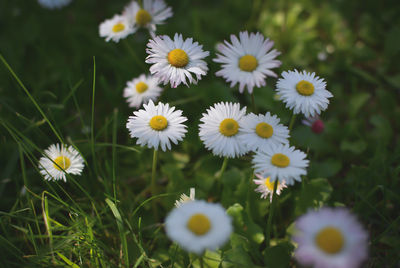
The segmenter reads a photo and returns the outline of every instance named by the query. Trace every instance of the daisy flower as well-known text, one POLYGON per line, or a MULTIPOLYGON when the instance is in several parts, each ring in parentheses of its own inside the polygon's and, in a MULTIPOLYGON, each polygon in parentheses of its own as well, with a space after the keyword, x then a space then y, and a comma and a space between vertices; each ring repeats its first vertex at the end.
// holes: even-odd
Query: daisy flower
POLYGON ((140 107, 142 103, 146 103, 150 100, 154 101, 160 96, 162 89, 158 85, 158 79, 155 78, 149 75, 142 74, 139 77, 127 82, 127 86, 124 90, 123 95, 127 100, 129 107, 133 107, 138 108, 140 107))
POLYGON ((226 213, 225 209, 219 204, 208 203, 202 200, 196 200, 194 201, 185 203, 171 211, 165 221, 165 227, 167 236, 172 240, 180 245, 184 249, 189 252, 193 252, 199 255, 203 253, 206 249, 214 251, 225 243, 229 238, 233 228, 232 227, 231 219, 226 213))
POLYGON ((277 178, 281 183, 285 182, 289 185, 293 185, 295 181, 301 181, 301 175, 307 175, 306 168, 308 165, 309 161, 305 159, 306 154, 299 150, 295 150, 295 147, 291 147, 287 144, 281 144, 272 146, 268 150, 262 151, 257 151, 253 158, 252 162, 256 173, 260 173, 262 177, 270 177, 270 181, 274 182, 277 178))
POLYGON ((180 199, 178 200, 176 200, 175 205, 176 207, 180 207, 183 204, 187 202, 190 202, 195 200, 195 188, 190 188, 190 195, 188 196, 185 194, 181 194, 180 199))
POLYGON ((366 232, 357 220, 347 209, 341 208, 323 208, 318 211, 311 211, 297 219, 295 227, 297 231, 292 238, 298 245, 294 256, 300 264, 320 268, 354 268, 359 267, 367 257, 367 242, 368 236, 366 232))
POLYGON ((253 151, 259 150, 264 151, 269 149, 269 146, 273 145, 286 144, 290 142, 288 141, 289 135, 289 131, 287 127, 281 124, 279 124, 280 120, 276 115, 271 115, 268 111, 265 115, 261 114, 257 115, 251 113, 245 116, 241 125, 241 130, 244 134, 239 136, 239 140, 247 146, 248 150, 253 151))
POLYGON ((318 115, 313 116, 315 117, 310 117, 303 120, 302 121, 303 124, 310 127, 313 133, 319 134, 323 132, 325 127, 323 122, 318 115))
POLYGON ((77 150, 70 146, 57 144, 53 144, 48 148, 44 151, 44 155, 40 158, 39 162, 39 166, 40 172, 44 177, 45 180, 51 181, 51 180, 55 181, 62 180, 66 183, 66 177, 65 173, 76 175, 80 175, 84 167, 84 161, 82 157, 77 150))
POLYGON ((270 51, 274 44, 274 42, 264 38, 262 34, 258 33, 250 33, 250 36, 246 30, 245 32, 239 32, 239 40, 235 35, 231 35, 231 43, 225 40, 223 44, 218 44, 217 49, 221 54, 217 54, 217 58, 213 59, 214 62, 222 63, 222 69, 215 74, 224 78, 225 78, 227 82, 230 82, 232 87, 239 83, 239 92, 242 94, 246 85, 249 93, 252 93, 254 86, 259 87, 265 86, 267 76, 276 77, 278 76, 270 69, 279 67, 282 63, 274 58, 281 54, 281 53, 274 49, 270 51))
POLYGON ((274 186, 275 183, 278 183, 276 193, 278 195, 280 195, 283 188, 287 188, 287 187, 284 181, 282 182, 277 181, 273 182, 270 181, 270 177, 264 177, 259 174, 254 174, 256 175, 258 179, 254 179, 253 182, 258 185, 260 185, 254 190, 257 192, 261 193, 261 198, 267 199, 268 195, 270 196, 270 202, 272 202, 274 186))
POLYGON ((157 36, 150 40, 147 46, 146 52, 149 54, 146 59, 146 63, 153 64, 150 68, 150 72, 166 85, 168 82, 174 88, 183 83, 188 86, 186 79, 191 83, 197 84, 197 80, 200 80, 202 75, 206 75, 208 68, 206 62, 201 60, 209 55, 209 51, 203 51, 201 46, 191 38, 183 40, 182 35, 176 33, 173 40, 167 35, 157 36), (193 78, 191 73, 192 73, 197 77, 193 78))
POLYGON ((213 154, 215 155, 232 158, 243 155, 248 151, 246 146, 240 141, 239 137, 241 133, 240 128, 242 124, 244 116, 246 112, 246 107, 241 109, 239 103, 225 103, 221 102, 213 105, 215 106, 208 108, 206 113, 201 114, 204 116, 199 120, 203 123, 199 125, 199 135, 204 144, 207 149, 212 150, 213 154))
POLYGON ((115 15, 114 17, 105 21, 101 23, 99 27, 99 31, 100 37, 105 37, 107 42, 111 40, 115 42, 119 42, 120 39, 124 39, 125 38, 130 34, 134 33, 135 29, 130 25, 129 20, 126 16, 119 15, 115 15))
POLYGON ((38 0, 38 3, 43 7, 50 9, 56 9, 61 8, 65 6, 66 6, 72 2, 72 0, 38 0))
POLYGON ((134 112, 134 116, 130 116, 126 125, 129 130, 131 137, 138 138, 137 144, 158 150, 158 146, 164 151, 171 149, 171 142, 175 144, 182 140, 186 132, 187 132, 186 127, 183 123, 188 119, 182 115, 182 110, 175 110, 175 107, 169 107, 169 104, 164 104, 159 102, 156 106, 151 99, 148 104, 143 105, 144 108, 134 112))
POLYGON ((329 102, 328 98, 334 97, 331 93, 325 89, 326 85, 325 81, 317 76, 313 73, 309 73, 305 71, 301 72, 295 71, 282 72, 282 78, 280 78, 277 83, 276 88, 277 93, 288 108, 292 109, 294 114, 302 113, 307 117, 312 117, 327 109, 329 102))

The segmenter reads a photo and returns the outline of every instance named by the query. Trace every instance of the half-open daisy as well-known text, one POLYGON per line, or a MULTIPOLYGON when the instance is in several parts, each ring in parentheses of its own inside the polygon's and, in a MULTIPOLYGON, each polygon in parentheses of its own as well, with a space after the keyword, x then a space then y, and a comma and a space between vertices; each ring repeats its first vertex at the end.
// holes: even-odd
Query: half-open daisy
POLYGON ((325 81, 317 76, 313 73, 309 73, 305 71, 301 72, 295 71, 284 71, 281 78, 277 81, 276 90, 277 94, 280 95, 281 100, 285 103, 288 108, 292 109, 294 114, 302 113, 307 117, 312 117, 317 114, 318 114, 327 109, 329 102, 328 98, 334 97, 329 91, 325 89, 326 85, 325 81))
POLYGON ((340 267, 353 268, 359 267, 367 257, 367 242, 368 236, 366 232, 357 220, 347 209, 341 208, 323 208, 318 211, 310 211, 297 220, 295 226, 296 231, 292 238, 298 245, 294 256, 301 265, 322 268, 338 268, 340 267))
POLYGON ((135 30, 130 23, 128 18, 125 16, 119 15, 115 15, 114 17, 105 21, 101 23, 99 27, 99 31, 100 37, 105 37, 107 42, 111 40, 115 42, 119 42, 120 39, 124 39, 125 38, 130 34, 134 33, 136 31, 135 30))
POLYGON ((203 123, 199 125, 199 135, 204 144, 207 149, 212 150, 213 154, 215 155, 232 158, 240 156, 244 154, 248 151, 246 146, 240 141, 239 136, 241 133, 240 128, 246 111, 246 107, 241 109, 239 103, 224 103, 222 102, 214 104, 214 106, 207 109, 207 113, 202 113, 203 117, 199 120, 203 123))
POLYGON ((146 63, 153 64, 150 68, 150 72, 166 85, 165 84, 170 83, 173 88, 183 83, 188 86, 186 79, 187 78, 190 83, 197 83, 197 80, 200 80, 202 75, 206 75, 208 70, 207 63, 202 59, 208 56, 210 52, 202 50, 202 45, 200 45, 191 38, 183 40, 182 35, 176 33, 173 40, 167 35, 157 36, 150 40, 147 46, 146 52, 149 54, 146 59, 146 63), (196 77, 197 78, 192 77, 192 72, 196 77))
POLYGON ((219 204, 208 203, 202 200, 197 200, 185 203, 171 211, 165 221, 165 225, 166 233, 169 238, 177 243, 184 249, 189 252, 193 252, 200 255, 207 249, 213 251, 224 244, 229 238, 233 228, 232 227, 231 219, 226 213, 224 208, 219 204))
POLYGON ((276 194, 279 195, 283 189, 287 187, 284 181, 282 182, 277 181, 273 182, 270 181, 270 177, 264 177, 259 174, 254 174, 256 175, 258 179, 253 180, 255 184, 260 185, 254 190, 257 192, 261 193, 261 198, 267 199, 268 195, 270 196, 270 202, 272 202, 273 192, 275 183, 278 183, 276 191, 276 194))
POLYGON ((46 180, 52 181, 62 180, 66 183, 66 173, 76 175, 80 175, 84 167, 84 161, 82 157, 77 150, 71 146, 56 144, 54 144, 48 147, 44 152, 44 155, 40 158, 39 163, 39 168, 40 172, 46 180))
POLYGON ((182 115, 182 110, 175 110, 175 107, 169 107, 169 104, 164 104, 159 102, 156 106, 151 99, 148 104, 143 105, 144 108, 134 112, 134 116, 130 116, 126 125, 129 130, 131 137, 138 138, 137 144, 158 150, 159 146, 164 151, 171 149, 171 142, 175 144, 182 140, 186 132, 187 132, 186 127, 183 123, 188 119, 182 115))
POLYGON ((44 7, 50 9, 56 9, 61 8, 71 3, 73 1, 71 0, 38 0, 39 4, 44 7))
POLYGON ((127 100, 129 107, 134 107, 138 108, 143 104, 141 103, 146 103, 150 100, 155 101, 160 94, 161 94, 162 88, 158 86, 158 80, 152 76, 143 74, 139 76, 139 77, 127 82, 127 86, 124 90, 123 95, 127 100))
POLYGON ((230 82, 232 87, 239 83, 239 92, 242 94, 246 85, 249 93, 252 93, 254 86, 259 87, 265 86, 267 76, 276 77, 278 76, 270 69, 279 67, 282 63, 274 58, 281 54, 276 49, 270 50, 274 44, 274 42, 264 38, 262 34, 258 33, 250 33, 250 36, 246 30, 245 32, 239 32, 239 40, 235 35, 231 35, 231 43, 225 40, 223 44, 218 44, 217 49, 221 54, 217 54, 217 58, 213 59, 214 62, 222 63, 222 69, 216 73, 217 76, 221 76, 226 79, 227 82, 230 82))
POLYGON ((186 194, 181 194, 180 199, 175 201, 175 206, 178 207, 187 202, 190 202, 195 200, 195 188, 190 188, 190 193, 188 197, 186 194))

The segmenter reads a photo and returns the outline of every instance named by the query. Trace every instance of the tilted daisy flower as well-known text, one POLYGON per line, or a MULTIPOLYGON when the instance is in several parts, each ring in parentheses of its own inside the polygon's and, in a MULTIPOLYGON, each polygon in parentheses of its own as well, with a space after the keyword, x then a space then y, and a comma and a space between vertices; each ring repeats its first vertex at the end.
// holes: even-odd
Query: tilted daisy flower
POLYGON ((175 206, 178 207, 187 202, 190 202, 195 200, 195 188, 190 188, 190 193, 188 197, 186 194, 181 194, 180 199, 175 201, 175 206))
POLYGON ((182 83, 188 86, 187 82, 196 84, 198 79, 199 81, 202 75, 206 75, 208 70, 207 63, 202 59, 208 56, 210 52, 202 50, 202 45, 200 45, 191 38, 184 40, 181 34, 176 33, 173 40, 167 35, 157 36, 150 40, 147 46, 146 52, 149 54, 146 59, 146 63, 152 64, 149 71, 160 80, 159 81, 164 83, 164 85, 170 83, 171 87, 175 88, 182 83), (196 77, 197 78, 192 77, 192 72, 196 77))
POLYGON ((203 117, 199 120, 203 123, 199 125, 199 135, 204 144, 207 149, 212 150, 213 154, 215 155, 232 158, 240 156, 248 152, 247 147, 240 141, 239 137, 241 133, 240 128, 242 124, 244 116, 246 112, 246 107, 241 109, 239 103, 234 103, 223 102, 214 104, 214 106, 207 109, 207 113, 202 113, 203 117))
POLYGON ((259 174, 254 174, 256 175, 258 179, 254 179, 253 182, 258 185, 259 185, 256 189, 255 191, 261 193, 261 198, 267 199, 268 195, 270 196, 270 202, 272 202, 274 186, 275 183, 278 183, 276 191, 276 195, 280 195, 283 188, 287 188, 287 187, 284 181, 282 182, 277 181, 273 182, 270 181, 270 177, 264 177, 259 174))
POLYGON ((297 220, 295 226, 296 231, 292 238, 298 245, 294 255, 298 262, 303 265, 319 268, 354 268, 359 267, 367 257, 367 244, 368 236, 366 232, 357 220, 347 209, 341 208, 323 208, 318 211, 310 211, 297 220))
POLYGON ((138 108, 143 104, 141 103, 146 103, 150 100, 155 101, 160 95, 162 91, 162 88, 158 86, 158 80, 152 76, 143 74, 139 76, 139 77, 127 82, 127 86, 124 90, 123 95, 127 100, 129 107, 134 107, 138 108))
POLYGON ((254 87, 261 87, 266 85, 266 81, 267 76, 276 77, 278 76, 270 69, 279 67, 281 63, 280 61, 275 59, 280 54, 276 49, 270 50, 274 44, 274 42, 264 38, 263 34, 257 33, 250 33, 250 36, 246 30, 245 32, 239 32, 239 40, 235 35, 231 35, 231 43, 225 40, 223 44, 218 44, 217 49, 221 54, 217 54, 217 58, 213 59, 214 62, 222 63, 222 69, 215 74, 224 78, 225 78, 227 82, 230 82, 232 87, 239 83, 239 92, 242 94, 246 85, 249 93, 252 93, 254 87))
POLYGON ((245 116, 242 122, 240 131, 241 130, 244 134, 239 136, 239 139, 247 146, 248 150, 253 151, 259 150, 264 151, 269 149, 269 146, 273 145, 286 144, 290 142, 288 141, 289 135, 289 131, 287 127, 281 124, 279 124, 280 120, 276 115, 271 115, 268 111, 265 115, 261 114, 257 115, 251 113, 245 116))
POLYGON ((39 168, 40 172, 44 177, 44 179, 51 181, 51 180, 55 181, 62 180, 66 183, 66 177, 65 173, 76 175, 80 175, 84 167, 84 161, 82 157, 77 150, 70 146, 57 144, 53 144, 48 148, 44 151, 44 155, 40 158, 39 163, 39 168))
POLYGON ((325 89, 326 85, 325 81, 317 76, 313 73, 309 73, 305 71, 301 72, 295 70, 281 73, 283 78, 279 79, 276 86, 276 91, 277 93, 288 108, 292 109, 294 114, 302 113, 307 117, 312 117, 327 109, 329 102, 328 98, 334 97, 329 91, 325 89))
POLYGON ((182 140, 186 132, 187 132, 186 127, 183 123, 188 119, 182 115, 182 110, 175 110, 175 107, 169 107, 169 104, 164 104, 159 102, 156 106, 151 99, 148 104, 143 105, 144 108, 134 112, 134 116, 130 116, 126 125, 132 138, 138 138, 137 144, 158 150, 159 146, 164 151, 171 149, 171 142, 175 144, 182 140))
POLYGON ((301 175, 306 175, 307 173, 306 168, 309 162, 306 158, 306 154, 299 150, 296 150, 295 147, 291 147, 290 148, 288 144, 272 145, 268 150, 262 151, 257 151, 252 160, 253 166, 255 170, 255 173, 260 173, 262 177, 270 177, 270 181, 274 182, 275 180, 279 180, 280 183, 285 182, 289 185, 293 185, 295 181, 301 181, 301 175))
POLYGON ((125 16, 119 15, 115 15, 114 17, 105 21, 101 23, 99 27, 99 31, 100 37, 105 37, 107 42, 111 40, 115 42, 119 42, 120 39, 124 39, 125 38, 130 34, 134 33, 136 31, 135 30, 131 25, 128 18, 125 16))
POLYGON ((165 227, 167 236, 172 240, 180 245, 184 249, 189 252, 193 252, 199 255, 203 253, 206 249, 214 251, 225 243, 229 238, 233 228, 232 227, 231 219, 226 213, 225 209, 219 204, 208 203, 202 200, 196 200, 194 201, 185 203, 171 211, 165 221, 165 227))
POLYGON ((61 8, 71 3, 73 1, 71 0, 38 0, 39 4, 44 7, 50 9, 56 9, 61 8))

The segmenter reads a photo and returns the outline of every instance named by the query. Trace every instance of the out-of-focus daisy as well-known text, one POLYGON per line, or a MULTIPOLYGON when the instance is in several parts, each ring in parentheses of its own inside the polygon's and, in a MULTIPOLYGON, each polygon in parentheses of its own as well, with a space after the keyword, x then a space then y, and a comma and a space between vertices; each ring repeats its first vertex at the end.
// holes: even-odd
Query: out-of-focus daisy
POLYGON ((56 181, 58 180, 62 180, 66 183, 66 177, 65 173, 76 175, 80 175, 84 167, 84 161, 82 157, 77 150, 71 146, 56 144, 54 144, 48 147, 44 152, 44 156, 41 157, 39 161, 39 166, 40 172, 46 180, 52 180, 56 181))
POLYGON ((99 33, 101 37, 105 37, 107 42, 111 40, 115 42, 119 42, 120 39, 124 39, 125 38, 130 34, 134 33, 135 29, 133 28, 129 22, 129 19, 125 16, 119 15, 115 15, 114 17, 105 21, 100 24, 99 29, 99 33))
POLYGON ((310 117, 303 120, 302 121, 303 124, 310 127, 313 133, 319 134, 323 132, 325 127, 323 122, 318 115, 313 116, 315 117, 310 117))
POLYGON ((208 70, 207 63, 202 59, 208 56, 210 52, 202 50, 202 45, 200 45, 191 38, 183 39, 182 35, 176 33, 173 40, 167 35, 157 36, 150 40, 147 46, 146 52, 149 54, 146 59, 146 63, 153 64, 150 68, 150 72, 166 85, 169 82, 173 88, 183 83, 188 86, 187 80, 188 78, 189 83, 197 83, 197 80, 201 79, 201 76, 206 74, 208 70), (192 77, 192 72, 196 77, 197 78, 192 77))
POLYGON ((282 182, 277 181, 273 182, 270 181, 270 177, 264 177, 259 174, 254 174, 256 175, 258 179, 253 180, 255 184, 259 185, 256 189, 255 191, 261 193, 261 198, 267 199, 268 195, 270 196, 270 202, 272 202, 273 192, 275 183, 278 183, 277 187, 276 194, 279 195, 283 189, 287 187, 284 181, 282 182))
POLYGON ((166 233, 169 238, 177 243, 184 249, 189 252, 193 252, 200 255, 207 249, 213 251, 224 244, 229 238, 232 231, 232 226, 231 219, 226 213, 225 209, 219 204, 208 203, 202 200, 197 200, 185 203, 171 211, 165 221, 165 225, 166 233))
POLYGON ((71 3, 73 1, 71 0, 38 0, 39 4, 44 7, 50 9, 56 9, 61 8, 71 3))
POLYGON ((360 266, 367 256, 367 243, 368 235, 355 217, 347 209, 339 208, 323 208, 318 211, 310 211, 297 220, 295 226, 296 230, 293 239, 298 245, 294 255, 298 262, 306 266, 310 266, 320 268, 339 268, 343 267, 350 268, 355 268, 360 266))
POLYGON ((222 63, 222 69, 216 73, 217 76, 221 76, 226 79, 227 82, 230 82, 232 87, 239 83, 239 92, 243 93, 245 86, 247 86, 248 92, 252 93, 254 86, 259 87, 265 86, 267 76, 276 77, 278 76, 270 69, 279 67, 282 63, 274 58, 281 54, 276 49, 270 50, 274 44, 274 42, 264 38, 262 34, 258 33, 250 33, 250 36, 246 30, 245 32, 239 32, 239 40, 235 35, 231 35, 231 43, 225 40, 223 44, 219 44, 217 50, 222 54, 217 54, 217 58, 213 59, 214 62, 222 63))
POLYGON ((179 200, 176 200, 175 205, 176 207, 180 207, 183 204, 187 202, 190 202, 195 200, 195 188, 190 188, 190 193, 188 197, 186 194, 181 194, 181 195, 179 200))
POLYGON ((139 108, 142 103, 146 103, 150 100, 155 101, 161 93, 162 89, 158 85, 158 79, 155 78, 149 75, 142 74, 139 77, 127 82, 127 86, 124 90, 123 96, 128 99, 127 100, 129 107, 134 107, 139 108))
POLYGON ((334 97, 329 91, 325 89, 326 85, 325 81, 317 76, 313 73, 309 73, 305 71, 301 72, 295 71, 282 72, 282 77, 278 81, 276 87, 277 94, 279 94, 282 100, 288 108, 292 109, 294 114, 302 113, 307 117, 312 117, 327 109, 329 102, 328 98, 334 97))
POLYGON ((246 146, 240 141, 239 136, 241 133, 240 128, 242 124, 244 116, 246 112, 246 107, 241 109, 239 103, 224 103, 222 102, 214 104, 214 106, 207 109, 207 113, 202 113, 203 117, 199 120, 203 123, 199 125, 200 130, 199 133, 200 138, 203 142, 206 148, 212 151, 214 155, 222 156, 232 158, 240 156, 244 154, 248 151, 246 146))
POLYGON ((269 146, 274 145, 284 144, 288 143, 289 131, 287 127, 281 124, 279 124, 280 120, 276 115, 272 115, 268 112, 264 115, 262 114, 256 115, 252 113, 246 115, 242 121, 241 130, 244 134, 239 136, 239 139, 247 146, 248 150, 253 151, 259 150, 264 151, 269 149, 269 146))
POLYGON ((171 142, 175 144, 182 140, 186 132, 187 132, 186 127, 183 123, 188 119, 182 115, 182 110, 175 110, 175 107, 169 107, 169 104, 164 104, 159 102, 156 106, 151 99, 148 104, 143 105, 144 108, 134 112, 134 116, 130 116, 126 125, 129 130, 131 137, 138 138, 137 144, 158 150, 158 146, 164 151, 171 149, 171 142))
POLYGON ((293 185, 295 181, 301 181, 301 175, 307 175, 306 168, 308 165, 309 161, 304 158, 306 158, 306 154, 299 150, 296 150, 295 147, 291 147, 287 144, 280 144, 276 145, 270 146, 268 150, 262 151, 257 151, 252 160, 253 166, 256 173, 260 173, 262 177, 270 177, 270 181, 274 182, 277 178, 281 183, 285 182, 289 185, 293 185))

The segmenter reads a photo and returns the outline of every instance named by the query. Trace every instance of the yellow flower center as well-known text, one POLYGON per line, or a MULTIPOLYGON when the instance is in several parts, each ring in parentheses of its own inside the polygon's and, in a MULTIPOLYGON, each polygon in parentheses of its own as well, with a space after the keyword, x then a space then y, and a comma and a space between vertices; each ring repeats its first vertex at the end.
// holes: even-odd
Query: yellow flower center
POLYGON ((171 65, 178 68, 184 67, 189 63, 189 59, 187 54, 184 50, 180 49, 172 49, 168 54, 168 60, 171 65))
POLYGON ((164 116, 158 115, 153 117, 152 117, 149 124, 151 128, 157 131, 159 131, 163 130, 168 126, 168 122, 166 118, 164 116))
POLYGON ((320 249, 326 253, 331 254, 335 254, 339 252, 343 249, 344 243, 345 241, 342 232, 338 229, 334 227, 327 227, 318 232, 318 233, 315 238, 315 241, 317 245, 320 249))
POLYGON ((125 29, 125 25, 121 23, 118 23, 114 25, 112 29, 113 32, 116 33, 123 31, 125 29))
POLYGON ((271 163, 276 166, 282 168, 286 167, 290 164, 290 160, 286 155, 279 153, 275 154, 274 154, 271 159, 271 163))
POLYGON ((194 233, 195 235, 200 236, 205 234, 209 231, 211 227, 211 223, 209 219, 206 215, 199 213, 192 215, 188 221, 187 224, 188 229, 194 233))
POLYGON ((229 118, 225 119, 220 123, 219 129, 221 134, 229 137, 234 135, 238 133, 239 125, 236 120, 229 118))
POLYGON ((242 71, 251 72, 256 69, 258 65, 258 61, 257 60, 254 56, 248 54, 244 56, 242 56, 239 60, 239 67, 242 71))
POLYGON ((55 159, 54 160, 55 164, 53 164, 56 169, 62 171, 62 170, 66 170, 70 167, 71 163, 70 159, 68 157, 62 156, 60 156, 55 159))
POLYGON ((265 183, 264 181, 266 187, 271 191, 273 191, 275 183, 278 183, 277 187, 279 187, 279 182, 276 180, 275 182, 271 182, 270 179, 270 177, 269 177, 265 179, 265 183))
POLYGON ((140 82, 136 84, 136 90, 138 93, 142 93, 146 91, 148 89, 148 85, 147 84, 143 82, 140 82))
POLYGON ((144 10, 145 9, 141 9, 137 12, 136 17, 136 23, 141 26, 144 26, 150 22, 152 18, 148 11, 144 10))
POLYGON ((256 129, 256 134, 261 137, 264 138, 270 138, 273 134, 273 130, 272 126, 264 122, 260 122, 262 123, 257 124, 256 129))
POLYGON ((308 81, 302 80, 296 84, 296 89, 299 94, 305 96, 309 96, 313 94, 314 92, 314 85, 308 81))

